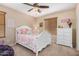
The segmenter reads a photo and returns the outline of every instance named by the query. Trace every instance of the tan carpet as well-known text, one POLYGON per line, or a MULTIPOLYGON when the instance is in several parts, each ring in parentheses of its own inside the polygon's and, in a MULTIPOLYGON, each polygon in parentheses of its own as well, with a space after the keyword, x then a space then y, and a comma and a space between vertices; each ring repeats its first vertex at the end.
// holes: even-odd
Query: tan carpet
MULTIPOLYGON (((59 45, 52 43, 54 44, 52 44, 49 46, 48 46, 40 52, 39 51, 39 56, 74 56, 79 55, 78 52, 79 54, 79 52, 72 48, 67 47, 59 45)), ((35 53, 34 53, 30 50, 18 44, 17 44, 14 46, 13 47, 15 51, 15 56, 35 56, 35 53)))

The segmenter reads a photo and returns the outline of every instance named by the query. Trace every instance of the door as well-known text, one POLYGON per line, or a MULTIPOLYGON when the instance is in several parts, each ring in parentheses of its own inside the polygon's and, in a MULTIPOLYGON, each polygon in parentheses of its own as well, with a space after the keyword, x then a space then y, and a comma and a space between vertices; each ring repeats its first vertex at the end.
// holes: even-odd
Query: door
POLYGON ((54 38, 53 41, 54 42, 56 42, 57 30, 57 17, 55 17, 53 18, 45 19, 45 29, 50 32, 53 38, 54 38))
POLYGON ((57 35, 57 17, 53 18, 45 19, 45 29, 49 31, 52 35, 57 35))

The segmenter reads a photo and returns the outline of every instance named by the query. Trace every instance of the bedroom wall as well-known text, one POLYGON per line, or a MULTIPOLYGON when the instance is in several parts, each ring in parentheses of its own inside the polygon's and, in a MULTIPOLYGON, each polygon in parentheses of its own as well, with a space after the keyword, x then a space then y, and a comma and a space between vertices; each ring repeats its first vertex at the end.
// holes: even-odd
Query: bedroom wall
MULTIPOLYGON (((53 17, 57 17, 57 26, 61 25, 61 22, 60 22, 62 20, 62 18, 65 18, 65 17, 70 17, 72 22, 72 28, 73 28, 73 45, 74 45, 74 47, 76 47, 76 9, 75 8, 74 9, 66 10, 65 11, 55 12, 55 13, 53 13, 37 18, 38 21, 37 22, 36 24, 39 25, 40 22, 43 22, 44 23, 44 19, 47 19, 47 18, 53 18, 53 17)), ((44 30, 44 28, 45 26, 43 26, 43 29, 42 30, 44 30)), ((44 25, 44 24, 43 24, 44 25)))
POLYGON ((76 30, 77 34, 76 32, 77 38, 77 42, 76 40, 77 44, 76 42, 77 46, 77 50, 79 50, 79 4, 77 4, 76 11, 77 20, 76 23, 76 30))
POLYGON ((45 18, 46 19, 56 17, 57 17, 57 26, 62 24, 60 22, 63 18, 70 17, 72 22, 73 22, 73 28, 76 28, 76 23, 75 25, 76 21, 75 22, 76 18, 76 15, 75 8, 73 9, 62 11, 49 14, 38 18, 36 19, 38 20, 37 23, 43 22, 45 18))
POLYGON ((0 41, 2 39, 3 40, 4 39, 6 44, 11 44, 15 43, 15 30, 18 26, 23 25, 27 25, 32 27, 33 23, 34 25, 35 20, 36 19, 32 17, 27 15, 15 10, 9 8, 4 6, 0 5, 0 11, 2 11, 6 12, 6 20, 5 18, 6 25, 5 23, 6 27, 6 37, 4 38, 0 38, 0 41))

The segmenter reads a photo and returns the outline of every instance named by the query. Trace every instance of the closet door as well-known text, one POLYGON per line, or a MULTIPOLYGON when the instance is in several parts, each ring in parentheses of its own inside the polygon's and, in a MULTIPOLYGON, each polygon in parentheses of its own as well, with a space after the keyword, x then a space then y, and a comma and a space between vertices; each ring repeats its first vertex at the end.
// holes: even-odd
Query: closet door
POLYGON ((45 19, 45 29, 49 31, 51 34, 52 35, 57 35, 57 17, 53 18, 45 19))
POLYGON ((45 28, 52 36, 52 42, 55 43, 56 43, 57 31, 57 17, 53 17, 55 18, 51 18, 45 19, 45 28))

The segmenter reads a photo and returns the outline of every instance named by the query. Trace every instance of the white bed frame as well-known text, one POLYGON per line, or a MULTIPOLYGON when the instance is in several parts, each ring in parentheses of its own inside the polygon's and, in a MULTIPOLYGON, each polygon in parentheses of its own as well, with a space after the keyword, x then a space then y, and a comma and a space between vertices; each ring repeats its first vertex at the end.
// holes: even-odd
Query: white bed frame
MULTIPOLYGON (((17 28, 16 29, 16 43, 20 44, 25 47, 29 48, 31 50, 35 53, 36 53, 36 56, 38 56, 38 52, 40 51, 48 45, 52 44, 51 43, 51 37, 50 33, 49 33, 46 31, 41 32, 39 35, 36 35, 34 42, 36 45, 36 47, 32 47, 31 45, 27 45, 19 41, 17 32, 19 32, 17 31, 23 28, 28 28, 30 31, 31 28, 27 26, 21 26, 17 28), (37 50, 32 49, 35 48, 37 50)), ((26 35, 27 35, 27 34, 26 33, 26 35)))

